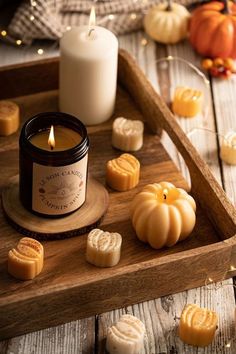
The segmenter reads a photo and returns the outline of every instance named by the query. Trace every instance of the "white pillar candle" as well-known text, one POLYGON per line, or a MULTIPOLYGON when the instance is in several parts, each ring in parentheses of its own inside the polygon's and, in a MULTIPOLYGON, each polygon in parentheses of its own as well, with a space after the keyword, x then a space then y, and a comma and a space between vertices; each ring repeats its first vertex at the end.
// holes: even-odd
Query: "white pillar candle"
POLYGON ((117 81, 118 41, 115 35, 103 27, 87 25, 73 28, 64 34, 60 42, 61 57, 60 62, 59 102, 59 106, 61 111, 77 116, 85 125, 99 124, 110 118, 114 110, 117 81))

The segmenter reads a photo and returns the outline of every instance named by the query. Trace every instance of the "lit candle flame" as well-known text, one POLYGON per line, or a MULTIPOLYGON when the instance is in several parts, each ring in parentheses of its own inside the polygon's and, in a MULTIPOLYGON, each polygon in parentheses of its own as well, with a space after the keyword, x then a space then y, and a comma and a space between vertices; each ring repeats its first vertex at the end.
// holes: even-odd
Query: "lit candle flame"
POLYGON ((164 199, 166 200, 168 193, 168 189, 164 189, 163 192, 164 199))
POLYGON ((90 14, 89 23, 89 28, 92 29, 90 28, 96 25, 96 17, 95 8, 96 7, 92 6, 90 14))
POLYGON ((55 146, 54 130, 54 128, 52 124, 51 126, 48 140, 48 144, 50 147, 52 151, 55 146))

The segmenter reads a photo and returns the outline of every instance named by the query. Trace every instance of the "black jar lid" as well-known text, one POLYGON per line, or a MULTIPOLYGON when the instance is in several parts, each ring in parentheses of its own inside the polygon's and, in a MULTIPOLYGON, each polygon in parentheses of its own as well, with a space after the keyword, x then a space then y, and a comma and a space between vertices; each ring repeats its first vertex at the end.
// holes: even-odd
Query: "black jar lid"
POLYGON ((89 141, 86 128, 84 124, 77 118, 69 114, 61 112, 44 112, 36 115, 27 120, 23 126, 21 132, 19 142, 20 148, 36 162, 41 163, 45 165, 59 165, 70 164, 74 162, 78 161, 84 157, 88 151, 89 145, 89 141), (34 135, 41 131, 50 129, 51 125, 58 126, 62 126, 74 130, 80 134, 82 138, 78 145, 68 149, 60 151, 50 151, 42 149, 38 147, 31 143, 30 138, 34 135))

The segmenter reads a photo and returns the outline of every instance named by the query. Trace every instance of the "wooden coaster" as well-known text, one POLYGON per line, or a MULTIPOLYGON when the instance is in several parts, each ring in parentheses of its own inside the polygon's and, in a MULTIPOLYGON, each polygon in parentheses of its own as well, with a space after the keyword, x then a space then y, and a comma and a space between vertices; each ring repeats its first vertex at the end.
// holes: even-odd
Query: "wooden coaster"
POLYGON ((25 209, 22 205, 19 199, 19 176, 14 176, 10 181, 9 185, 3 190, 2 197, 2 201, 3 209, 10 224, 11 224, 22 234, 33 237, 40 240, 50 240, 61 239, 83 234, 98 226, 107 210, 109 202, 109 194, 103 185, 92 178, 88 178, 87 192, 86 201, 82 207, 68 216, 54 219, 37 216, 25 209))

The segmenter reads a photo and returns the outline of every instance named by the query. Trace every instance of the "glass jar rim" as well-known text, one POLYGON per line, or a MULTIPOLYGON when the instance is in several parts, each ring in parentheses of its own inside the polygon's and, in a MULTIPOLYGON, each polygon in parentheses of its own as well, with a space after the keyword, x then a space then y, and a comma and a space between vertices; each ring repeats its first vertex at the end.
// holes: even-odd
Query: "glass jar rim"
POLYGON ((89 143, 86 126, 76 117, 66 113, 62 112, 42 112, 44 113, 39 113, 28 119, 24 124, 22 128, 19 141, 22 148, 26 148, 35 153, 43 158, 45 157, 52 158, 56 160, 76 154, 83 155, 87 152, 89 143), (31 143, 30 138, 31 137, 41 130, 50 129, 51 125, 64 127, 69 128, 76 131, 81 135, 82 139, 78 144, 70 148, 60 151, 50 151, 42 149, 38 147, 31 143))

